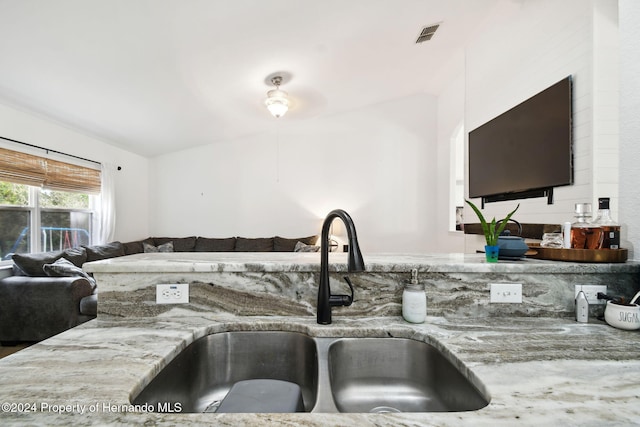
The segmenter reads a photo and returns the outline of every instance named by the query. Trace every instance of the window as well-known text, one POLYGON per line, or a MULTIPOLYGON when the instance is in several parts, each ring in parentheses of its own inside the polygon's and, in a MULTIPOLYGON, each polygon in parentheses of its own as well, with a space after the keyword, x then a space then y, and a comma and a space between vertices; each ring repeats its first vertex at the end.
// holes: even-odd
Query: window
POLYGON ((461 231, 464 220, 462 216, 464 201, 464 128, 462 123, 457 126, 450 141, 450 201, 449 230, 454 230, 461 231))
POLYGON ((10 259, 13 253, 23 253, 58 250, 92 244, 92 230, 95 196, 100 188, 100 171, 17 152, 0 148, 0 256, 2 260, 10 259))
POLYGON ((24 253, 44 251, 59 250, 82 245, 89 245, 92 241, 92 223, 93 211, 91 207, 92 198, 89 194, 44 190, 37 187, 0 181, 0 255, 3 260, 9 259, 13 253, 24 253))

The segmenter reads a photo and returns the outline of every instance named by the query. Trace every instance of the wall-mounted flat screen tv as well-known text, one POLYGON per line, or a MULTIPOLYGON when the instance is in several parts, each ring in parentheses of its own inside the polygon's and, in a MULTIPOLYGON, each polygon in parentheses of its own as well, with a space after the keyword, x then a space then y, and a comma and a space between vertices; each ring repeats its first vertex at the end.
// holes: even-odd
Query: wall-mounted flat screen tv
POLYGON ((569 76, 490 121, 469 132, 469 198, 482 198, 482 202, 489 202, 534 197, 548 196, 548 203, 552 203, 553 188, 573 184, 572 129, 572 80, 569 76))

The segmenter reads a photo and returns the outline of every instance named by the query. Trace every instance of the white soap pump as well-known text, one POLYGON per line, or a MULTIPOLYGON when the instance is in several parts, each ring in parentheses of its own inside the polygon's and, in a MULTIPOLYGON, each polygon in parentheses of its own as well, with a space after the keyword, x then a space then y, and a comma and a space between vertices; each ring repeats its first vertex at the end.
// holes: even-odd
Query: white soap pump
POLYGON ((418 283, 418 269, 412 269, 411 273, 412 275, 411 282, 405 286, 402 298, 402 315, 405 320, 411 323, 422 323, 426 320, 427 301, 424 286, 418 283))

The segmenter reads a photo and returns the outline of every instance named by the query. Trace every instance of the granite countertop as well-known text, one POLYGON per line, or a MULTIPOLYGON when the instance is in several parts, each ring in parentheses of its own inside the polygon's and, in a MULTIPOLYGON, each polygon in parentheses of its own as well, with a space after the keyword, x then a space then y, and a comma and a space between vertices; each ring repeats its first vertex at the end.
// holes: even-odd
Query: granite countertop
MULTIPOLYGON (((241 253, 173 252, 167 253, 138 254, 85 263, 82 269, 92 273, 134 273, 193 272, 197 273, 216 272, 297 272, 320 271, 320 253, 281 253, 277 252, 241 253)), ((583 263, 550 261, 527 258, 515 261, 501 261, 497 263, 486 263, 484 254, 446 253, 448 254, 365 254, 365 266, 367 272, 407 272, 414 268, 422 272, 446 273, 450 272, 471 273, 504 272, 548 273, 637 272, 640 264, 633 261, 622 263, 583 263)), ((347 253, 329 253, 329 267, 331 271, 346 271, 347 253)))
POLYGON ((640 332, 618 330, 600 322, 579 324, 570 319, 532 318, 455 318, 429 317, 423 325, 410 325, 398 317, 335 319, 333 324, 325 326, 317 325, 313 317, 237 317, 229 314, 193 315, 132 319, 102 318, 94 320, 0 360, 0 400, 3 404, 0 419, 3 425, 117 425, 128 424, 169 426, 190 423, 224 425, 354 426, 565 425, 597 426, 640 424, 640 361, 637 356, 640 346, 640 332), (457 413, 344 414, 309 413, 295 414, 164 414, 127 412, 129 401, 161 368, 192 341, 206 334, 230 330, 290 330, 317 336, 391 336, 434 341, 446 347, 482 381, 491 396, 490 405, 477 411, 457 413))

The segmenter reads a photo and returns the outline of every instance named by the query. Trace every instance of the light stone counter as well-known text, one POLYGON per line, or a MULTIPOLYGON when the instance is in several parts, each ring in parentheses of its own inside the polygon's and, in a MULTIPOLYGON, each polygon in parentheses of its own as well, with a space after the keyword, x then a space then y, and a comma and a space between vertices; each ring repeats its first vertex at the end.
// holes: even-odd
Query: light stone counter
MULTIPOLYGON (((606 285, 610 294, 631 298, 640 287, 640 264, 632 262, 617 264, 587 264, 525 259, 521 261, 501 261, 495 264, 486 263, 483 254, 364 254, 366 272, 350 274, 355 290, 354 304, 347 310, 335 310, 335 316, 398 316, 401 312, 401 298, 403 287, 409 281, 411 269, 417 269, 428 296, 429 313, 438 316, 471 316, 476 317, 514 315, 549 317, 568 317, 574 313, 574 288, 576 284, 606 285), (523 304, 489 304, 490 283, 522 283, 523 304)), ((87 263, 82 267, 97 278, 100 295, 99 314, 121 317, 151 317, 168 314, 173 307, 155 304, 156 284, 189 283, 190 302, 181 308, 197 313, 224 312, 247 315, 279 315, 302 316, 315 314, 320 265, 320 253, 184 253, 176 252, 131 255, 102 261, 87 263)), ((342 279, 347 270, 346 253, 331 253, 329 259, 331 287, 335 294, 348 292, 342 279)), ((591 315, 597 315, 595 305, 591 315)))
MULTIPOLYGON (((143 254, 86 264, 97 279, 99 292, 98 319, 94 320, 0 360, 0 402, 4 402, 0 416, 1 425, 152 425, 169 426, 186 424, 308 426, 456 426, 571 425, 592 426, 640 424, 640 332, 619 331, 596 320, 586 325, 571 321, 574 283, 607 284, 614 294, 634 294, 638 288, 639 264, 594 265, 527 260, 486 265, 481 255, 364 255, 367 271, 352 275, 356 296, 352 306, 333 309, 333 325, 316 325, 315 313, 320 254, 173 254, 143 254), (403 337, 429 342, 452 354, 481 381, 492 398, 488 406, 478 411, 457 413, 348 414, 307 413, 303 414, 164 414, 127 412, 131 399, 187 345, 206 334, 237 330, 274 330, 295 331, 319 337, 403 337), (412 268, 418 268, 428 296, 428 322, 412 326, 399 318, 402 289, 412 268), (189 283, 190 303, 163 307, 155 304, 155 285, 159 283, 189 283), (523 283, 523 304, 488 304, 489 283, 523 283), (54 413, 63 407, 68 413, 54 413)), ((331 254, 332 287, 337 293, 346 267, 344 254, 331 254)))
POLYGON ((1 425, 148 425, 169 426, 186 424, 233 426, 245 425, 304 426, 515 426, 569 426, 623 426, 640 424, 640 362, 637 355, 640 344, 640 333, 617 330, 599 322, 583 325, 567 319, 525 318, 447 319, 430 316, 424 325, 409 325, 397 317, 348 319, 336 319, 332 325, 320 326, 310 317, 244 317, 203 315, 152 319, 95 320, 0 360, 0 402, 4 402, 0 419, 1 425), (284 330, 301 332, 314 336, 394 336, 429 341, 446 347, 481 380, 491 396, 490 405, 477 411, 456 413, 349 414, 306 413, 300 414, 167 414, 126 412, 131 398, 182 349, 200 336, 229 330, 284 330))
MULTIPOLYGON (((200 252, 174 252, 168 253, 138 254, 87 263, 83 267, 86 271, 94 273, 195 273, 222 272, 311 272, 320 270, 320 253, 247 252, 240 253, 200 252)), ((640 266, 635 262, 617 263, 613 264, 558 262, 526 258, 516 261, 501 261, 497 263, 487 263, 483 254, 466 254, 460 253, 440 254, 370 254, 364 253, 366 272, 409 272, 414 268, 421 272, 452 273, 576 273, 639 272, 640 266)), ((329 253, 330 272, 346 272, 347 253, 329 253)))

